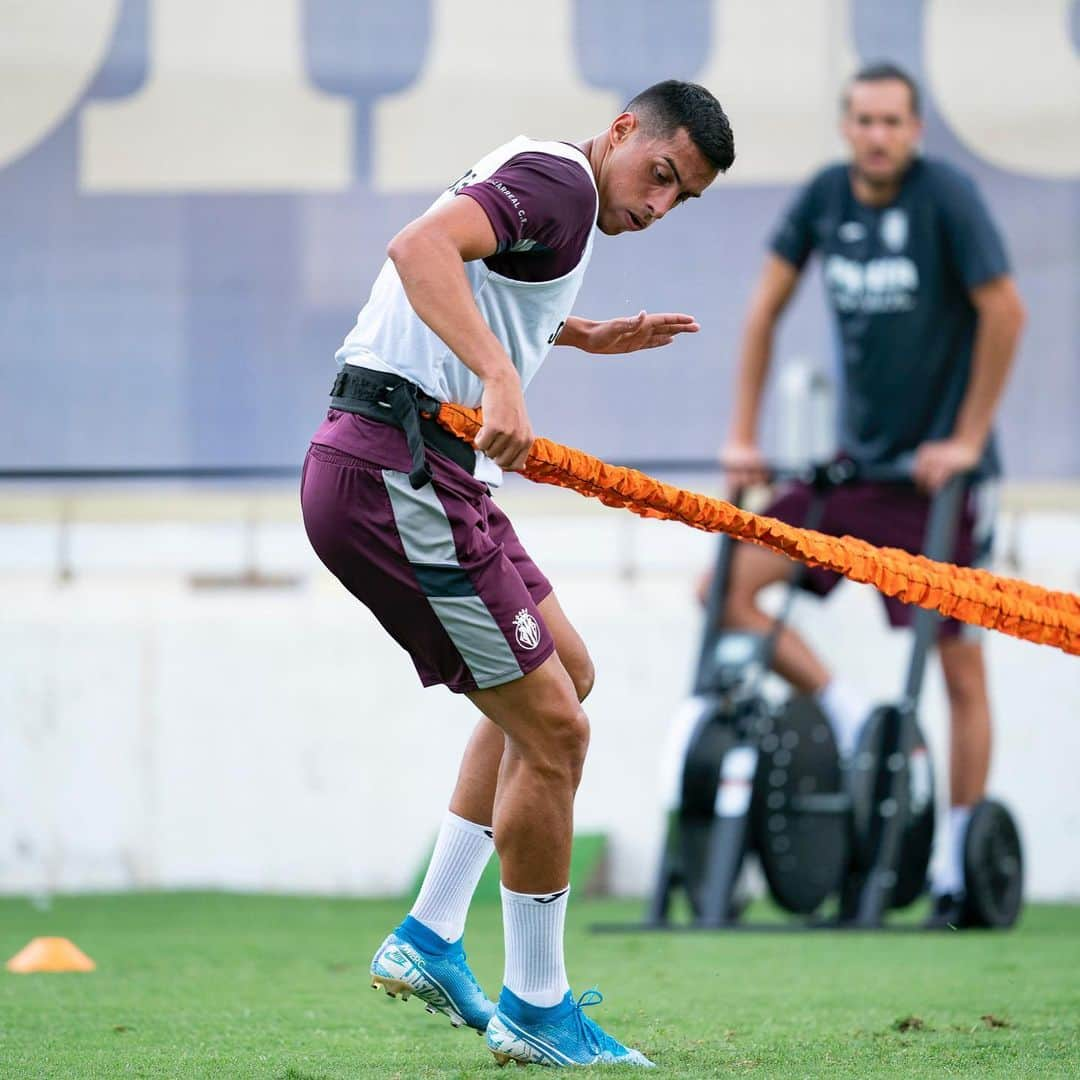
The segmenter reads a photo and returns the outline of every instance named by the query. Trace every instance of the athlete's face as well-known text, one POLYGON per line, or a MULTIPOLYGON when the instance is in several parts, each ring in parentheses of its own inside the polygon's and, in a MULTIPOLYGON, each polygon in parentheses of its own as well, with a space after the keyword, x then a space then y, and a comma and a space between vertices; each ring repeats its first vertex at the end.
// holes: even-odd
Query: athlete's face
POLYGON ((894 79, 852 83, 840 128, 851 149, 855 171, 871 185, 890 185, 896 182, 911 162, 922 133, 922 123, 912 110, 911 94, 906 84, 894 79))
POLYGON ((698 197, 717 176, 717 170, 710 165, 690 138, 685 128, 680 128, 671 136, 656 136, 646 131, 632 113, 624 113, 613 122, 609 131, 609 148, 597 178, 600 208, 597 226, 604 234, 611 235, 644 229, 687 199, 698 197))

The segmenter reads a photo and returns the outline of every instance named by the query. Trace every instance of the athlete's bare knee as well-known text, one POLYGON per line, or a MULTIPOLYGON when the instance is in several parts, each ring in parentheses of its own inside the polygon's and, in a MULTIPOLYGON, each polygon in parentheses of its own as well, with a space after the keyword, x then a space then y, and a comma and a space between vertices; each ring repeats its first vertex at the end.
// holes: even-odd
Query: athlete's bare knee
POLYGON ((595 678, 594 668, 587 647, 562 610, 553 592, 539 604, 540 610, 554 637, 558 659, 569 676, 578 702, 584 701, 592 689, 595 678))
POLYGON ((566 665, 568 673, 574 686, 575 692, 579 702, 584 702, 593 688, 595 681, 595 669, 591 659, 587 653, 581 656, 575 657, 572 663, 566 665))
POLYGON ((589 742, 589 722, 584 711, 577 705, 538 710, 512 739, 515 751, 531 769, 554 781, 569 781, 576 787, 579 782, 589 742))
POLYGON ((570 679, 578 702, 583 702, 591 691, 595 680, 595 670, 590 656, 583 642, 575 635, 572 641, 557 641, 557 652, 558 658, 570 679))

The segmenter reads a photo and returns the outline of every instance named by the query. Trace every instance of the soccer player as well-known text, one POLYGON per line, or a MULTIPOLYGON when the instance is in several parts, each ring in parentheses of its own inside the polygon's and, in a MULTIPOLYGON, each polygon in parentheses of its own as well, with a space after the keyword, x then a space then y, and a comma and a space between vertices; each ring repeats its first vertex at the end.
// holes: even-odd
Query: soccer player
MULTIPOLYGON (((718 101, 699 85, 667 80, 638 94, 604 132, 578 145, 517 137, 477 162, 423 214, 394 237, 369 299, 337 356, 340 366, 326 422, 316 431, 305 462, 301 496, 306 530, 319 557, 410 654, 421 681, 468 695, 482 716, 470 740, 424 882, 410 913, 378 949, 371 966, 373 985, 422 998, 430 1008, 483 1032, 500 1065, 512 1060, 560 1066, 609 1062, 650 1065, 643 1055, 620 1044, 581 1012, 596 996, 571 996, 564 965, 563 931, 568 895, 573 803, 590 735, 581 703, 593 684, 593 668, 584 644, 488 490, 523 463, 534 438, 522 394, 554 343, 605 355, 661 346, 699 327, 689 315, 646 315, 595 322, 571 315, 598 229, 607 236, 643 230, 689 199, 697 198, 734 160, 732 130, 718 101), (505 937, 505 979, 497 1006, 486 998, 467 965, 461 941, 471 896, 494 847, 499 853, 505 937), (484 408, 475 452, 426 416, 440 401, 484 408)), ((402 798, 420 777, 401 772, 402 798)))
MULTIPOLYGON (((929 496, 959 472, 989 479, 1000 471, 991 425, 1014 355, 1024 315, 1002 242, 974 183, 959 170, 917 152, 921 133, 919 91, 910 77, 892 64, 876 64, 857 72, 846 90, 841 127, 852 157, 822 170, 799 192, 780 222, 746 318, 731 428, 721 456, 737 486, 762 478, 764 461, 755 439, 760 400, 771 356, 774 329, 812 252, 820 254, 827 295, 836 319, 841 368, 840 431, 842 453, 863 464, 912 463, 913 487, 861 482, 839 489, 829 497, 820 530, 837 535, 851 534, 883 546, 919 551, 928 517, 929 496)), ((963 839, 971 807, 984 793, 990 758, 990 714, 981 642, 953 620, 941 626, 940 653, 951 711, 951 807, 944 859, 932 884, 935 924, 959 923, 963 914, 963 839)), ((794 630, 787 626, 776 640, 774 668, 801 692, 816 693, 836 732, 842 756, 851 754, 868 709, 855 689, 832 675, 794 630)), ((746 545, 733 558, 726 623, 760 631, 772 624, 756 603, 759 590, 788 576, 790 563, 783 557, 746 545)), ((969 566, 988 553, 989 523, 977 521, 977 485, 962 516, 954 561, 969 566)), ((797 525, 805 517, 810 496, 806 486, 795 485, 765 512, 797 525)), ((803 577, 807 588, 824 596, 840 577, 815 568, 803 577)), ((912 609, 886 598, 891 624, 908 625, 912 609)))

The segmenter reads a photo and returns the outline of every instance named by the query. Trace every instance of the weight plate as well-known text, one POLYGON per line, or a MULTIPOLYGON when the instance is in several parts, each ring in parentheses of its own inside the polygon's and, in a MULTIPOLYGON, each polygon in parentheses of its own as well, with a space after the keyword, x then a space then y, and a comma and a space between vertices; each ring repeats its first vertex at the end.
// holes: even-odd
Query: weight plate
POLYGON ((911 817, 902 839, 900 863, 897 869, 897 881, 891 900, 891 907, 898 909, 908 906, 921 896, 926 888, 936 821, 933 768, 928 749, 921 732, 916 727, 916 741, 908 765, 910 811, 911 817))
POLYGON ((842 789, 842 780, 835 741, 828 721, 813 698, 802 696, 792 698, 761 732, 759 758, 750 815, 751 837, 772 895, 778 904, 796 914, 811 914, 838 885, 848 858, 849 802, 842 789))
POLYGON ((983 800, 972 809, 964 841, 965 921, 970 925, 997 928, 1009 928, 1016 922, 1022 905, 1023 885, 1023 860, 1019 834, 1014 820, 1005 806, 994 800, 983 800))
POLYGON ((704 713, 688 745, 683 765, 680 806, 672 824, 675 830, 675 851, 682 881, 695 916, 701 918, 706 904, 705 890, 717 792, 724 757, 736 744, 734 725, 728 712, 718 701, 713 708, 704 713))
POLYGON ((720 771, 724 757, 736 742, 733 724, 727 712, 718 702, 714 707, 703 714, 688 744, 683 764, 680 807, 680 817, 685 818, 699 818, 712 821, 720 771))
POLYGON ((910 904, 923 892, 932 849, 935 819, 933 770, 924 736, 913 718, 906 718, 895 706, 879 706, 868 718, 861 731, 850 774, 850 790, 852 802, 852 861, 855 869, 866 872, 875 863, 885 822, 898 813, 905 823, 901 836, 890 907, 898 908, 910 904), (906 755, 901 751, 902 735, 911 751, 906 755))

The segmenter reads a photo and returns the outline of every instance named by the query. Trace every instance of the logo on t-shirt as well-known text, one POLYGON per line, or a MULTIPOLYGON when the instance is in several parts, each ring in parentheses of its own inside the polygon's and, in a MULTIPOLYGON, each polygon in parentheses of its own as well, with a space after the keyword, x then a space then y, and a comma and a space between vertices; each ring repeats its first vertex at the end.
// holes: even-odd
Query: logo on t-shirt
POLYGON ((880 233, 883 244, 892 252, 899 252, 905 247, 908 237, 908 218, 904 209, 894 208, 885 212, 882 216, 880 226, 880 233))
POLYGON ((826 284, 833 302, 840 313, 861 312, 867 314, 879 314, 909 311, 914 308, 919 285, 919 275, 917 265, 908 256, 889 256, 872 259, 864 263, 834 253, 825 260, 824 271, 826 284))
POLYGON ((452 184, 446 189, 456 195, 465 187, 471 184, 477 178, 477 174, 474 169, 469 169, 452 184))
POLYGON ((849 221, 841 224, 837 230, 837 234, 840 240, 847 243, 855 243, 860 241, 866 236, 866 230, 864 225, 857 221, 849 221))
POLYGON ((516 640, 523 649, 532 650, 538 646, 541 636, 539 624, 533 615, 526 609, 521 609, 514 617, 513 622, 515 629, 516 640))

